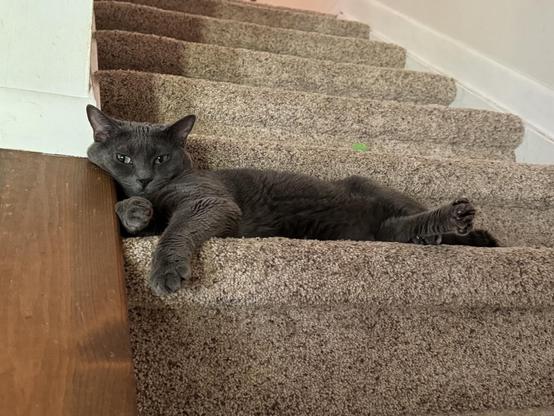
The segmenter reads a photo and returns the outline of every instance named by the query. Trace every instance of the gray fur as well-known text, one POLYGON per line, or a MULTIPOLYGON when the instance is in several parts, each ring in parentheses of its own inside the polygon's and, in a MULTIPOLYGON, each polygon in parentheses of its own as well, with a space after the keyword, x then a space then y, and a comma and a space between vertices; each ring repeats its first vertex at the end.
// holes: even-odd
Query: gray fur
POLYGON ((87 106, 87 113, 95 135, 95 141, 88 149, 88 158, 110 174, 121 186, 128 198, 116 204, 116 211, 124 228, 131 234, 161 231, 161 238, 154 254, 150 282, 156 294, 174 293, 190 276, 190 261, 195 251, 210 237, 280 237, 328 240, 372 240, 424 244, 459 244, 481 246, 497 246, 495 239, 486 231, 472 231, 475 210, 467 199, 458 199, 447 205, 431 210, 405 195, 361 177, 350 177, 336 181, 325 181, 312 177, 284 172, 238 169, 209 171, 193 169, 192 162, 185 148, 186 139, 194 124, 195 116, 188 116, 169 126, 129 122, 111 118, 92 106, 87 106))

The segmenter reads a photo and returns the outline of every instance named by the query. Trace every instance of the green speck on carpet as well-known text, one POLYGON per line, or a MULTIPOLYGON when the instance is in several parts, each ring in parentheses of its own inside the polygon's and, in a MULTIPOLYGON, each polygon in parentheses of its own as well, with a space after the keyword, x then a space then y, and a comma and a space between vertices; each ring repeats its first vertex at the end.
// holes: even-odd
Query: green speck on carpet
POLYGON ((355 143, 352 145, 352 149, 355 151, 360 152, 365 152, 368 150, 368 146, 366 144, 362 143, 355 143))

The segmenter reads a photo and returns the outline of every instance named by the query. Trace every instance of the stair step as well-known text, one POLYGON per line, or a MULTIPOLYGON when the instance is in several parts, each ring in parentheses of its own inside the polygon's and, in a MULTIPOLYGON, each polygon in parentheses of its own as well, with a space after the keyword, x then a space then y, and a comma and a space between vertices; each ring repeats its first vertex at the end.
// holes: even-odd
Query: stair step
POLYGON ((96 1, 94 5, 96 28, 100 30, 123 30, 165 36, 188 41, 292 55, 309 58, 388 67, 403 67, 405 63, 405 50, 395 45, 365 39, 340 37, 260 25, 164 10, 151 7, 113 1, 96 1))
POLYGON ((421 415, 495 409, 548 406, 554 403, 554 357, 550 348, 554 334, 554 313, 552 309, 465 309, 455 310, 391 308, 375 308, 370 305, 311 305, 217 306, 207 307, 192 302, 177 309, 154 309, 134 308, 130 311, 131 333, 138 387, 139 407, 146 415, 231 415, 273 414, 286 415, 313 414, 337 415, 376 414, 384 416, 421 415))
POLYGON ((434 151, 435 146, 441 146, 446 152, 443 156, 514 159, 514 150, 521 141, 523 134, 523 125, 518 117, 508 114, 479 110, 456 109, 439 106, 422 106, 406 103, 327 96, 313 93, 287 91, 203 80, 170 75, 128 71, 99 71, 97 75, 100 85, 104 108, 114 116, 126 119, 156 122, 169 122, 191 113, 196 114, 199 120, 197 130, 207 134, 227 126, 229 130, 246 128, 255 133, 256 129, 275 129, 295 135, 324 136, 323 141, 339 143, 350 148, 353 143, 362 143, 372 150, 372 146, 380 147, 385 145, 398 152, 402 149, 417 149, 416 153, 421 154, 421 147, 434 151))
POLYGON ((456 96, 456 87, 453 79, 436 74, 352 64, 346 64, 236 48, 231 48, 214 45, 188 42, 162 37, 122 31, 97 31, 96 36, 98 51, 99 68, 104 70, 121 69, 169 74, 255 86, 268 87, 368 99, 405 101, 421 104, 450 104, 456 96))
POLYGON ((483 248, 448 246, 426 246, 407 244, 371 242, 298 240, 278 238, 258 239, 213 239, 204 244, 192 267, 194 279, 185 288, 175 294, 162 298, 155 296, 147 286, 151 258, 158 237, 126 238, 123 245, 127 278, 128 299, 130 307, 155 308, 181 308, 191 304, 208 307, 225 306, 330 305, 351 304, 368 305, 374 308, 426 308, 439 307, 443 309, 478 308, 554 308, 554 248, 483 248))
POLYGON ((161 9, 177 11, 223 19, 233 20, 280 28, 317 32, 330 35, 368 39, 370 32, 369 26, 360 22, 340 20, 334 15, 267 6, 217 0, 126 0, 127 2, 155 7, 161 9))
POLYGON ((324 147, 361 152, 382 153, 395 154, 401 156, 416 156, 459 159, 460 158, 483 159, 483 154, 488 154, 488 159, 497 160, 513 161, 513 154, 508 152, 505 148, 492 145, 480 147, 479 149, 471 148, 465 148, 460 145, 453 146, 449 142, 440 143, 430 142, 406 141, 390 139, 370 141, 366 139, 355 138, 342 134, 328 134, 317 132, 297 132, 286 130, 286 127, 278 128, 248 127, 211 122, 207 123, 199 122, 195 129, 195 134, 200 135, 222 137, 245 140, 267 141, 277 143, 324 147))

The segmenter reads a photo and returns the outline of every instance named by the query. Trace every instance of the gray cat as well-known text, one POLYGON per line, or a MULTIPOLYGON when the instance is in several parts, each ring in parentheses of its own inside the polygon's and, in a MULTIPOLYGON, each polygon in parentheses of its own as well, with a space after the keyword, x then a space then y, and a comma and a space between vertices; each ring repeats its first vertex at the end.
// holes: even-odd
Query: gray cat
POLYGON ((128 198, 117 203, 115 208, 124 228, 132 235, 152 230, 162 233, 153 257, 150 285, 157 294, 167 294, 177 291, 190 276, 190 260, 196 250, 211 237, 280 237, 328 240, 370 240, 425 244, 455 244, 493 247, 499 245, 487 231, 472 229, 475 211, 468 199, 459 199, 436 209, 429 210, 406 195, 357 176, 335 181, 326 181, 303 175, 283 172, 248 169, 230 169, 211 171, 193 169, 191 159, 185 149, 186 140, 195 122, 195 116, 188 116, 169 126, 123 121, 109 117, 93 106, 87 106, 87 114, 94 133, 94 142, 88 149, 88 159, 110 174, 120 185, 128 198))

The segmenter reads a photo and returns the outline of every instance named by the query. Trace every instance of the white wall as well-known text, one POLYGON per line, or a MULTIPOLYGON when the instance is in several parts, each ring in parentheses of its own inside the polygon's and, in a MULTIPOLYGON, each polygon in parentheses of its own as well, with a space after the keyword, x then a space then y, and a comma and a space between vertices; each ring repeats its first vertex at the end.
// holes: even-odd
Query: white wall
POLYGON ((433 29, 457 40, 524 75, 554 89, 554 1, 550 0, 380 0, 381 3, 433 29))
POLYGON ((24 150, 84 156, 88 145, 93 139, 85 114, 86 103, 95 102, 91 96, 89 83, 92 12, 92 0, 0 0, 0 147, 24 150))

